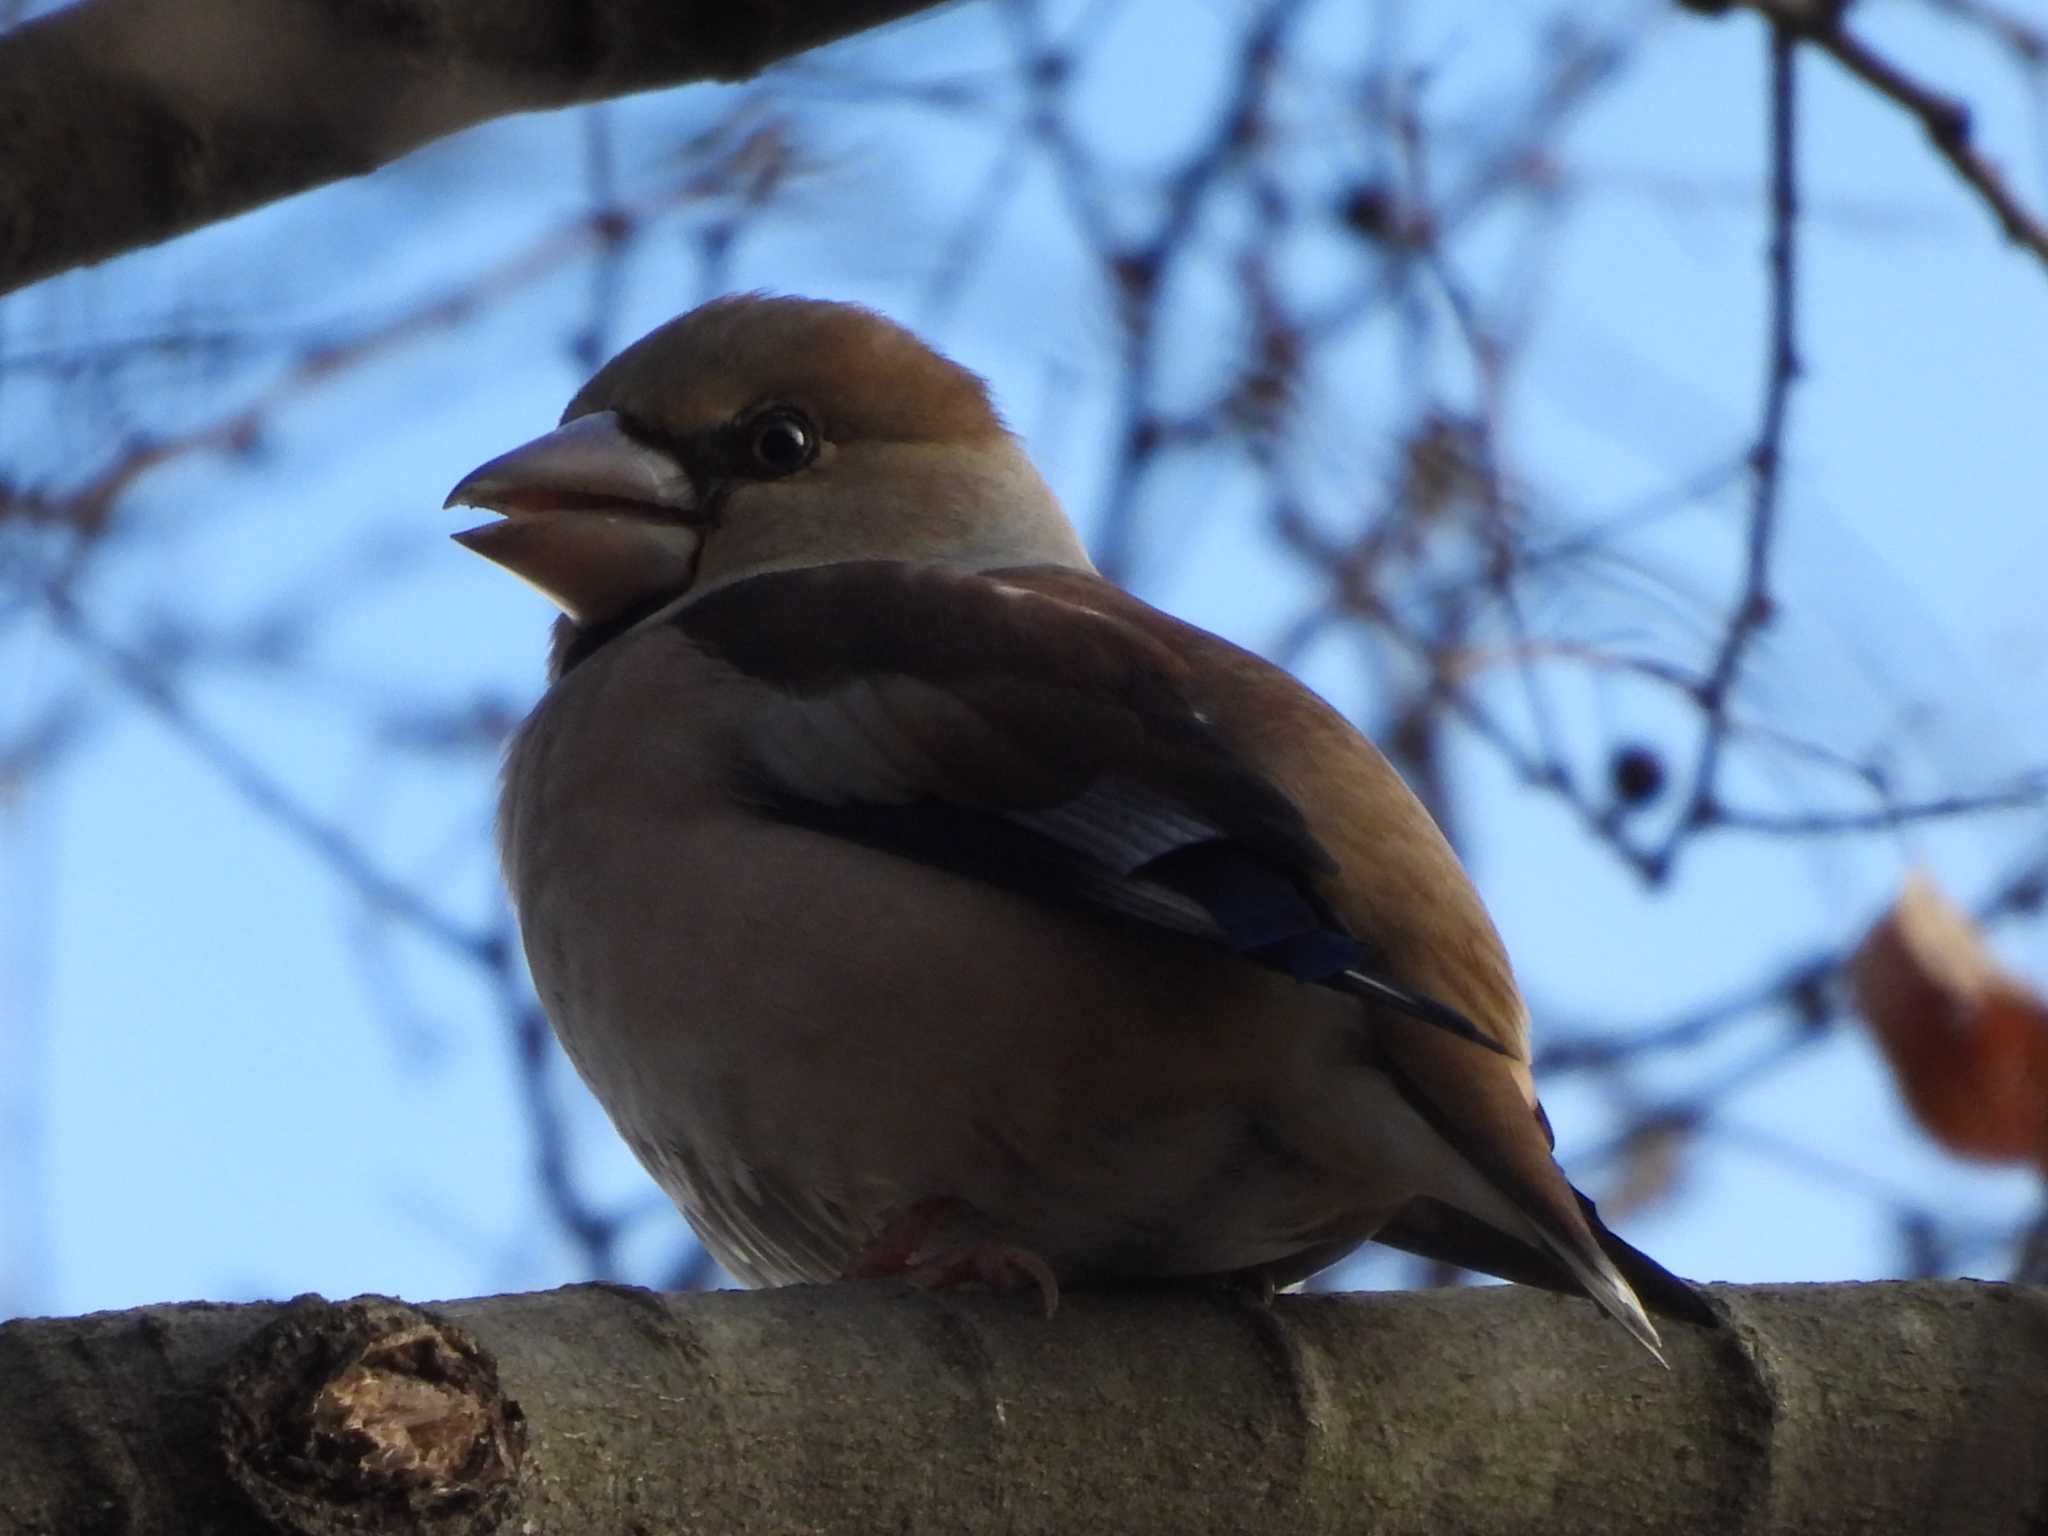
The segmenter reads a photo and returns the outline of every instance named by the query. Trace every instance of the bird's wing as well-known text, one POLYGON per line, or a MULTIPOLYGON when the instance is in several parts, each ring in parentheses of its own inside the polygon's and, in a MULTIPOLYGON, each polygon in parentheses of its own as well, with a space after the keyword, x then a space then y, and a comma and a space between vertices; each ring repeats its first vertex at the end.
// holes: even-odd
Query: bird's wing
POLYGON ((1501 1042, 1499 1055, 1479 1057, 1448 1033, 1387 1017, 1375 1037, 1382 1071, 1399 1093, 1475 1171, 1528 1218, 1530 1231, 1514 1232, 1445 1206, 1420 1201, 1383 1229, 1382 1241, 1515 1280, 1531 1273, 1590 1295, 1655 1352, 1657 1336, 1639 1306, 1689 1323, 1707 1323, 1713 1312, 1699 1294, 1610 1233, 1585 1197, 1569 1183, 1552 1155, 1553 1140, 1528 1072, 1528 1018, 1503 947, 1447 841, 1382 756, 1330 707, 1268 663, 1082 572, 1040 569, 1009 577, 1130 624, 1197 668, 1216 703, 1218 723, 1303 810, 1311 831, 1342 866, 1317 891, 1348 930, 1369 938, 1408 990, 1450 1004, 1501 1042))
POLYGON ((893 562, 858 562, 779 572, 738 582, 685 607, 673 620, 695 644, 772 688, 773 703, 752 720, 748 794, 774 815, 888 852, 1048 899, 1193 936, 1308 981, 1364 996, 1493 1051, 1507 1048, 1451 1006, 1392 980, 1317 893, 1335 866, 1294 803, 1220 734, 1205 708, 1199 676, 1175 652, 1124 621, 999 576, 893 562))

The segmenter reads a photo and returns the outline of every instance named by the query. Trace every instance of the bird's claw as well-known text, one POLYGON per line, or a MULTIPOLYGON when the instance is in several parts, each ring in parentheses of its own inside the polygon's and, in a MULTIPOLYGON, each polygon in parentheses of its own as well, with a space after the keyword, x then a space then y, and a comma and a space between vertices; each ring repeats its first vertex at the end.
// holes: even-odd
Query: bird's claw
POLYGON ((970 1283, 980 1283, 993 1290, 1007 1292, 1032 1283, 1039 1291, 1045 1316, 1050 1320, 1057 1312, 1061 1291, 1053 1268, 1041 1256, 1020 1247, 993 1241, 984 1241, 921 1259, 903 1271, 904 1277, 922 1289, 943 1290, 970 1283))
POLYGON ((985 1234, 974 1235, 974 1228, 987 1226, 986 1219, 965 1202, 948 1196, 915 1202, 897 1215, 848 1264, 843 1277, 853 1279, 901 1276, 922 1289, 941 1290, 977 1283, 997 1291, 1011 1291, 1029 1283, 1038 1289, 1047 1318, 1057 1311, 1061 1288, 1050 1264, 1034 1252, 985 1234))

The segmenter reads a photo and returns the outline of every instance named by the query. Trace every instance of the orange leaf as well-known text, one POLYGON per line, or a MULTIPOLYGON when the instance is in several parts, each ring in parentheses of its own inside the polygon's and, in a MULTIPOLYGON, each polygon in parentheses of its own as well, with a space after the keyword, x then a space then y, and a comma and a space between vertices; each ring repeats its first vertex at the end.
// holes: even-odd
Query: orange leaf
POLYGON ((1933 1138, 1956 1154, 1991 1161, 2033 1161, 2048 1171, 2048 1002, 2000 966, 1965 913, 1950 903, 1924 875, 1909 875, 1894 909, 1870 931, 1848 966, 1848 979, 1855 1005, 1883 1050, 1910 1111, 1933 1138))

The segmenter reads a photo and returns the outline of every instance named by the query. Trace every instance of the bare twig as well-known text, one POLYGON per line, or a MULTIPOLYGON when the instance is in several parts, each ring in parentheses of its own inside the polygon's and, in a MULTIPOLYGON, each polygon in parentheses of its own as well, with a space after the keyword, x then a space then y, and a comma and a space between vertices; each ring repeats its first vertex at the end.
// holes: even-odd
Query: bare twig
POLYGON ((1741 581, 1721 643, 1698 695, 1704 719, 1687 803, 1664 843, 1651 854, 1646 868, 1654 881, 1665 877, 1689 833, 1712 817, 1718 800, 1718 775, 1728 734, 1731 693, 1752 640, 1772 618, 1771 559, 1780 513, 1780 489, 1791 389, 1801 370, 1796 345, 1798 194, 1796 35, 1784 27, 1774 27, 1769 37, 1771 178, 1767 368, 1761 422, 1750 455, 1752 490, 1741 581))
POLYGON ((190 709, 169 678, 138 655, 97 633, 68 594, 53 586, 46 595, 49 614, 68 639, 142 703, 229 784, 252 811, 280 827, 320 859, 339 880, 373 908, 402 921, 461 961, 493 967, 503 962, 503 939, 467 926, 428 902, 421 892, 383 872, 341 827, 319 816, 190 709))
MULTIPOLYGON (((2048 222, 2021 202, 2001 169, 1975 145, 1972 114, 1966 103, 1926 85, 1870 46, 1844 24, 1848 6, 1804 0, 1739 0, 1765 18, 1776 36, 1790 35, 1821 50, 1880 95, 1916 118, 1936 151, 1989 210, 2009 240, 2048 265, 2048 222)), ((1994 31, 2022 57, 2039 64, 2044 43, 2042 30, 1983 4, 1938 0, 1946 8, 1994 31)), ((1732 6, 1699 4, 1695 9, 1716 10, 1732 6)))

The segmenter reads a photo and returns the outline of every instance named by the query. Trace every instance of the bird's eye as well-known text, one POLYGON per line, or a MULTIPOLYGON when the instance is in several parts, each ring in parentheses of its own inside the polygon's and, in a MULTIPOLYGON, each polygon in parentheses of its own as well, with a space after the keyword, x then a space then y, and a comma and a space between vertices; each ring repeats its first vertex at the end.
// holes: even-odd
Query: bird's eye
POLYGON ((818 438, 815 430, 807 419, 795 411, 783 409, 764 414, 747 427, 748 450, 755 468, 763 474, 777 476, 790 474, 808 465, 816 453, 818 438))

